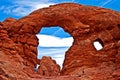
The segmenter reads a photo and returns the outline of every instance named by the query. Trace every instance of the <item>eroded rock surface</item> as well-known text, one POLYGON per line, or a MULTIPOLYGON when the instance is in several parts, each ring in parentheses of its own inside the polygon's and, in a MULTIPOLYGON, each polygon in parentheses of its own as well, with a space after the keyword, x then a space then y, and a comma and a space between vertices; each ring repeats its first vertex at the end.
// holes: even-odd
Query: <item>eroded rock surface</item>
MULTIPOLYGON (((18 20, 17 20, 10 18, 6 19, 4 22, 0 22, 0 80, 33 80, 41 79, 50 80, 119 80, 120 78, 120 13, 112 10, 96 7, 88 6, 84 6, 79 4, 71 3, 62 3, 64 4, 59 4, 50 6, 50 7, 37 10, 33 12, 29 15, 18 20), (34 71, 34 68, 38 62, 37 57, 37 52, 38 40, 36 36, 36 34, 40 31, 42 27, 47 27, 49 26, 60 26, 67 32, 73 36, 74 40, 73 44, 67 52, 66 51, 63 67, 60 73, 60 74, 65 76, 43 77, 41 74, 41 69, 38 69, 38 71, 34 71), (97 41, 102 44, 103 48, 100 50, 96 50, 93 44, 96 40, 97 41)), ((39 63, 47 68, 52 68, 50 65, 46 66, 46 64, 42 64, 42 62, 39 63)), ((46 76, 50 76, 50 74, 48 70, 46 76)), ((49 69, 52 70, 54 69, 49 69)))
POLYGON ((53 61, 51 57, 43 56, 39 63, 37 63, 41 66, 39 66, 37 71, 38 73, 39 74, 45 76, 59 76, 60 74, 60 67, 56 62, 54 59, 53 61))

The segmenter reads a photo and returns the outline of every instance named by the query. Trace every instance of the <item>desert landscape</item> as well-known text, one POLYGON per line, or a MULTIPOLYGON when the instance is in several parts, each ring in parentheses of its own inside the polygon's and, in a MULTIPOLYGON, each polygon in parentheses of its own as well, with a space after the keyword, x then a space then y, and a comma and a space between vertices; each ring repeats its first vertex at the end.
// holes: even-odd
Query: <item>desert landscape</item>
POLYGON ((62 3, 60 4, 52 5, 46 8, 39 9, 34 11, 27 16, 24 17, 17 20, 13 18, 8 18, 6 19, 2 22, 0 22, 0 80, 120 80, 120 12, 115 11, 108 9, 92 6, 85 6, 80 4, 72 3, 62 3), (42 27, 47 27, 50 26, 60 26, 74 38, 74 40, 73 44, 65 54, 65 58, 62 69, 60 69, 60 66, 50 57, 45 56, 41 59, 37 59, 37 52, 38 40, 36 36, 36 34, 40 31, 42 27), (95 41, 99 42, 102 46, 103 48, 99 50, 96 49, 93 44, 95 41), (35 71, 35 67, 38 63, 40 66, 35 71))

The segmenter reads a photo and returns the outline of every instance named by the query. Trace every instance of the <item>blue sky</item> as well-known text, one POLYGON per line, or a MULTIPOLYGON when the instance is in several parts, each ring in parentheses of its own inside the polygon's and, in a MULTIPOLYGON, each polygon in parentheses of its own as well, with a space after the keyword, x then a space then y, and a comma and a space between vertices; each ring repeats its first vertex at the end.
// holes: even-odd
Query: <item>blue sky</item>
MULTIPOLYGON (((7 18, 10 17, 18 19, 22 17, 27 15, 33 11, 40 8, 47 7, 50 5, 66 2, 73 2, 81 4, 88 5, 97 6, 107 8, 118 11, 120 11, 120 0, 1 0, 0 3, 0 22, 4 21, 6 17, 7 18)), ((70 33, 65 33, 63 29, 58 26, 54 27, 51 26, 51 28, 42 28, 42 29, 37 35, 38 38, 40 39, 38 48, 39 52, 38 50, 39 55, 38 58, 41 58, 43 56, 50 56, 55 59, 56 59, 58 64, 62 65, 62 63, 64 59, 64 54, 66 50, 68 50, 71 45, 72 45, 73 39, 69 34, 70 33)))

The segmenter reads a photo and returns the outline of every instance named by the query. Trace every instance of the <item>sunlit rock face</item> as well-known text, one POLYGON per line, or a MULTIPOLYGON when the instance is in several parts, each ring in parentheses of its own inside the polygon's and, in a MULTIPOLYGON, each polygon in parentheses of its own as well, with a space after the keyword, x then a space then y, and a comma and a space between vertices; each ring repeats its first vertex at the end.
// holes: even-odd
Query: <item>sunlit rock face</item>
POLYGON ((33 70, 39 60, 37 60, 37 52, 38 40, 35 35, 39 32, 42 27, 53 26, 60 26, 74 38, 74 40, 73 44, 70 49, 66 52, 63 67, 60 73, 62 75, 68 75, 70 76, 62 77, 58 77, 44 78, 46 79, 50 79, 55 80, 53 79, 66 80, 78 80, 82 79, 95 80, 118 80, 120 76, 120 40, 120 13, 118 12, 107 9, 89 6, 84 6, 79 4, 71 3, 62 3, 64 4, 59 4, 50 6, 50 7, 37 10, 33 12, 29 15, 18 20, 12 19, 8 19, 4 22, 0 22, 0 72, 0 79, 3 80, 17 80, 15 79, 22 80, 42 79, 42 77, 37 72, 33 70), (99 42, 102 46, 101 50, 95 50, 97 49, 93 46, 95 41, 99 42))
POLYGON ((56 76, 60 75, 60 67, 56 62, 54 59, 53 61, 51 57, 43 56, 41 60, 38 62, 39 66, 37 72, 39 74, 43 76, 56 76))

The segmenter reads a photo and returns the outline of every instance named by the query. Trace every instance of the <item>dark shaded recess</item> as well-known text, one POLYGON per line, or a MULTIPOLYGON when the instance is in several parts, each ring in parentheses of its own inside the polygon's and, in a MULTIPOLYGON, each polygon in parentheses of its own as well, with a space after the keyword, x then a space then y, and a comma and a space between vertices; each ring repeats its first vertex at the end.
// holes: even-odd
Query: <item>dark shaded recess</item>
POLYGON ((106 28, 108 29, 106 30, 111 30, 115 27, 112 26, 110 26, 106 28))
POLYGON ((120 24, 117 25, 120 30, 120 24))
POLYGON ((0 26, 4 26, 3 25, 0 21, 0 26))
POLYGON ((43 77, 45 75, 45 71, 43 71, 42 73, 43 77))

